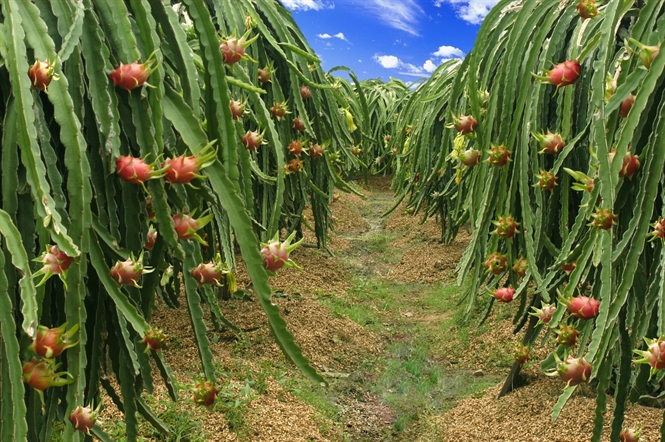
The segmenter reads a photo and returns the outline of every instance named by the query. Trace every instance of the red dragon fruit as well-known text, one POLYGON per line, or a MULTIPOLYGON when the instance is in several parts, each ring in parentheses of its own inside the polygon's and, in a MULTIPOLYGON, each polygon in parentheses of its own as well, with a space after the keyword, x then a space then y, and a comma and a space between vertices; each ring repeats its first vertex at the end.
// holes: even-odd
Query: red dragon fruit
POLYGON ((580 62, 576 60, 568 60, 554 66, 551 70, 546 70, 544 71, 546 75, 537 75, 532 73, 533 76, 542 83, 547 83, 555 85, 558 88, 573 84, 576 82, 581 72, 580 62))
POLYGON ((461 115, 458 117, 453 114, 453 123, 445 127, 453 127, 459 134, 464 135, 474 133, 477 126, 478 122, 473 116, 461 115))
POLYGON ((540 133, 536 133, 532 132, 532 134, 540 144, 542 149, 539 153, 555 155, 562 151, 566 144, 562 137, 557 133, 551 133, 549 130, 547 134, 540 133))
POLYGON ((310 147, 308 151, 310 158, 315 159, 319 158, 323 156, 325 152, 323 148, 319 144, 315 144, 311 142, 310 143, 310 147))
POLYGON ((649 233, 651 237, 650 241, 655 241, 653 240, 659 239, 665 242, 665 218, 659 217, 657 221, 653 225, 652 223, 653 231, 649 233))
POLYGON ((37 60, 28 70, 28 75, 31 81, 31 84, 33 88, 46 92, 48 87, 52 80, 57 80, 58 78, 54 72, 54 67, 55 63, 51 64, 48 60, 42 61, 37 60))
POLYGON ((209 223, 213 219, 213 215, 208 208, 208 210, 204 211, 198 219, 193 218, 195 211, 190 214, 182 213, 184 214, 177 214, 172 216, 174 223, 175 230, 179 239, 182 240, 194 239, 201 244, 207 246, 207 244, 196 232, 209 223))
POLYGON ((496 251, 489 256, 484 264, 488 272, 490 272, 496 276, 500 275, 507 270, 507 260, 506 255, 501 254, 496 251))
POLYGON ((306 129, 306 127, 302 118, 300 117, 298 117, 293 120, 293 127, 296 131, 300 132, 304 132, 306 129))
POLYGON ((160 351, 165 344, 166 344, 167 338, 162 329, 154 327, 150 329, 146 332, 144 337, 142 341, 146 346, 146 354, 149 350, 160 351))
POLYGON ((618 437, 620 442, 637 442, 641 440, 641 438, 640 431, 638 431, 633 428, 626 428, 628 429, 623 429, 620 433, 618 437))
POLYGON ((633 352, 643 357, 641 359, 633 361, 637 364, 649 364, 651 368, 649 381, 657 371, 665 368, 665 341, 662 337, 655 339, 650 339, 645 337, 644 340, 647 346, 647 350, 633 350, 633 352))
POLYGON ((155 168, 155 163, 149 164, 143 159, 130 156, 123 156, 116 158, 116 172, 122 180, 132 184, 137 184, 144 185, 147 180, 154 179, 159 179, 165 176, 168 166, 158 169, 155 168))
POLYGON ((247 131, 245 135, 241 139, 241 141, 247 150, 251 151, 256 152, 261 145, 266 144, 263 138, 263 134, 256 131, 247 131))
POLYGON ((233 120, 237 120, 241 119, 244 115, 246 111, 246 104, 239 100, 230 100, 229 105, 232 115, 233 120))
POLYGON ((263 84, 267 82, 271 82, 272 75, 276 71, 274 68, 274 61, 271 61, 268 65, 263 68, 258 69, 258 78, 260 83, 263 84))
POLYGON ((56 372, 57 368, 62 364, 55 364, 51 361, 34 358, 22 365, 22 380, 37 391, 43 403, 43 391, 51 387, 58 387, 70 384, 75 381, 68 372, 56 372))
POLYGON ((504 287, 495 290, 492 295, 497 301, 504 303, 508 303, 512 301, 516 290, 511 287, 504 287))
POLYGON ((214 404, 217 395, 219 391, 212 382, 208 381, 202 378, 196 382, 193 388, 194 392, 193 399, 195 404, 203 406, 209 409, 211 409, 214 404))
POLYGON ((565 296, 559 293, 558 300, 568 307, 571 316, 582 319, 591 319, 597 316, 599 313, 600 302, 596 299, 585 296, 579 296, 575 297, 569 296, 565 296))
POLYGON ((283 119, 286 115, 286 114, 290 113, 288 110, 287 103, 285 102, 276 102, 272 108, 271 109, 271 113, 272 117, 278 119, 276 120, 280 120, 283 119))
POLYGON ((596 227, 603 230, 611 230, 612 226, 616 224, 615 219, 616 217, 613 213, 611 209, 604 209, 598 208, 596 212, 591 216, 595 219, 589 225, 596 227))
POLYGON ((655 57, 659 54, 660 46, 648 46, 630 37, 629 42, 637 46, 639 51, 639 56, 642 63, 645 68, 649 69, 655 57))
POLYGON ((514 219, 511 215, 507 216, 500 216, 498 220, 493 220, 492 222, 497 228, 492 232, 501 238, 508 239, 512 239, 516 233, 520 233, 517 229, 519 225, 514 219))
POLYGON ((591 375, 592 367, 590 363, 586 361, 583 357, 577 358, 568 357, 564 363, 554 352, 554 357, 557 362, 556 371, 545 373, 550 376, 558 376, 567 383, 566 388, 580 384, 589 382, 591 375))
POLYGON ((304 164, 302 160, 296 158, 291 160, 284 166, 284 172, 286 175, 291 174, 299 173, 303 171, 304 164))
POLYGON ((147 239, 143 247, 147 250, 152 250, 155 244, 158 234, 157 230, 156 230, 151 224, 147 233, 147 239))
POLYGON ((530 347, 526 346, 521 343, 518 343, 515 348, 514 355, 515 360, 521 365, 522 365, 528 361, 530 357, 530 347))
POLYGON ((47 246, 47 247, 45 252, 33 261, 42 263, 43 265, 39 270, 33 273, 33 278, 43 275, 42 280, 36 285, 38 287, 44 284, 49 278, 55 274, 57 274, 65 286, 67 287, 66 281, 67 271, 73 262, 75 258, 67 256, 64 252, 60 251, 57 245, 47 246))
POLYGON ((543 190, 552 191, 556 185, 556 176, 550 171, 541 170, 539 175, 536 175, 536 178, 538 178, 538 182, 534 186, 542 189, 543 190))
POLYGON ((146 82, 148 78, 157 68, 159 63, 155 56, 156 52, 153 52, 145 63, 142 64, 137 62, 126 64, 121 63, 121 65, 108 75, 116 86, 129 91, 148 84, 146 82))
POLYGON ((577 260, 574 260, 573 262, 561 264, 561 268, 565 273, 569 275, 571 273, 575 270, 577 264, 577 260))
POLYGON ((110 270, 110 274, 119 286, 124 285, 133 286, 139 288, 138 281, 144 273, 150 273, 154 271, 154 268, 150 268, 144 267, 142 263, 143 259, 143 253, 142 251, 137 260, 133 255, 125 261, 117 261, 113 268, 110 270))
POLYGON ((279 242, 279 233, 276 233, 272 240, 268 243, 262 243, 261 253, 264 257, 263 261, 266 268, 269 272, 275 272, 280 269, 286 267, 294 267, 300 269, 298 265, 289 258, 290 253, 303 242, 304 238, 301 239, 292 245, 291 242, 294 238, 296 233, 295 231, 283 242, 279 242))
POLYGON ((539 323, 549 323, 552 319, 553 315, 556 310, 556 306, 549 304, 545 304, 539 309, 532 306, 533 311, 529 315, 535 316, 539 318, 539 323))
POLYGON ((295 156, 297 156, 301 154, 304 150, 304 142, 301 140, 294 140, 289 144, 288 149, 291 154, 295 156))
POLYGON ((523 277, 525 276, 528 269, 528 261, 525 257, 521 257, 517 259, 514 262, 512 269, 518 277, 523 277))
POLYGON ((311 97, 311 92, 308 86, 304 85, 300 86, 300 93, 301 97, 303 100, 307 99, 311 97))
POLYGON ((230 37, 223 40, 219 48, 222 53, 224 61, 227 65, 232 66, 241 60, 245 54, 246 43, 243 38, 230 37))
POLYGON ((96 423, 100 407, 103 404, 100 402, 98 407, 93 410, 90 406, 84 407, 80 405, 75 408, 70 414, 69 419, 75 430, 81 431, 86 434, 90 435, 90 431, 96 423))
POLYGON ((557 337, 557 341, 561 346, 571 347, 575 345, 579 332, 574 325, 562 324, 559 330, 556 331, 557 337))
POLYGON ((493 145, 489 151, 488 162, 494 166, 499 167, 504 167, 510 160, 511 153, 505 146, 501 145, 493 145))
POLYGON ((222 261, 220 254, 218 253, 215 260, 210 262, 200 264, 189 273, 195 279, 196 279, 200 286, 204 284, 222 286, 222 279, 226 283, 231 293, 235 292, 237 289, 237 285, 234 273, 230 270, 228 265, 222 261))
POLYGON ((457 154, 457 158, 467 167, 471 167, 479 164, 480 158, 480 151, 472 148, 471 148, 457 154))
POLYGON ((635 95, 631 93, 621 104, 620 108, 619 115, 622 118, 627 118, 628 115, 634 104, 635 99, 635 95))
POLYGON ((166 179, 172 184, 189 184, 195 178, 205 178, 205 176, 198 174, 200 170, 213 164, 217 158, 217 152, 212 148, 213 142, 205 146, 194 156, 188 156, 182 155, 175 158, 166 159, 162 166, 166 168, 166 179))
POLYGON ((79 328, 79 324, 75 324, 70 330, 66 330, 67 324, 66 322, 59 327, 55 328, 50 328, 40 325, 37 329, 34 339, 28 348, 41 357, 47 359, 52 359, 60 355, 67 349, 76 346, 79 342, 78 340, 74 341, 73 338, 79 328))
POLYGON ((583 20, 590 19, 598 15, 599 12, 597 8, 597 4, 595 0, 580 0, 576 7, 579 15, 583 20))
POLYGON ((639 156, 635 155, 627 151, 623 159, 622 166, 619 173, 619 177, 626 177, 632 179, 635 173, 639 170, 641 165, 639 160, 639 156))

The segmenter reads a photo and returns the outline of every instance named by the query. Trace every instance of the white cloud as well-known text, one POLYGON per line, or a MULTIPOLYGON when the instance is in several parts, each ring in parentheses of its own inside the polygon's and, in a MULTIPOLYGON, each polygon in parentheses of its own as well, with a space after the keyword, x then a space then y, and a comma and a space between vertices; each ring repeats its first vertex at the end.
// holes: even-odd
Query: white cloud
POLYGON ((345 36, 342 32, 340 32, 332 36, 334 37, 344 41, 348 41, 345 36))
POLYGON ((372 14, 388 26, 401 30, 413 35, 419 35, 416 29, 417 27, 419 18, 424 15, 423 9, 419 6, 415 0, 365 0, 362 5, 372 14))
POLYGON ((437 66, 431 61, 433 60, 428 60, 424 63, 423 68, 426 72, 431 73, 435 71, 437 66))
POLYGON ((332 35, 325 33, 321 34, 317 34, 317 37, 323 39, 327 39, 336 38, 348 42, 346 43, 350 43, 342 32, 332 35))
POLYGON ((376 55, 372 58, 378 63, 381 64, 384 68, 391 69, 400 69, 400 74, 405 75, 421 77, 425 77, 430 76, 425 71, 424 67, 420 67, 412 64, 404 62, 397 57, 392 55, 376 55))
POLYGON ((310 10, 320 10, 325 8, 329 8, 333 9, 334 5, 329 5, 324 2, 320 0, 282 0, 283 5, 288 9, 295 10, 301 10, 305 11, 310 10))
POLYGON ((332 38, 332 36, 326 33, 322 34, 319 34, 316 36, 322 39, 328 39, 332 38))
POLYGON ((400 65, 401 61, 395 56, 390 55, 380 56, 375 55, 374 59, 385 68, 398 68, 400 65))
POLYGON ((361 63, 362 63, 362 59, 358 59, 358 62, 361 63))
POLYGON ((459 18, 472 24, 477 24, 481 23, 490 10, 500 1, 498 0, 435 0, 434 5, 438 7, 442 6, 445 2, 451 4, 456 10, 459 18))
POLYGON ((431 54, 436 57, 447 58, 460 57, 464 57, 464 52, 460 49, 452 46, 448 46, 444 45, 439 47, 439 49, 431 54))

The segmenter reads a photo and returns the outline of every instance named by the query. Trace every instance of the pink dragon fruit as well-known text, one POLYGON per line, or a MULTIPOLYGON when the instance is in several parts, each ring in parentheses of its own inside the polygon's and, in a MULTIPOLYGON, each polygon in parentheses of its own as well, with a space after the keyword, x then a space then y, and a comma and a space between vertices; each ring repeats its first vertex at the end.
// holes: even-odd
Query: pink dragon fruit
POLYGON ((78 345, 79 341, 74 341, 73 337, 79 329, 79 324, 75 324, 70 330, 66 330, 67 324, 66 322, 59 327, 55 328, 50 328, 40 325, 37 329, 34 339, 28 348, 41 357, 47 359, 52 359, 60 355, 67 349, 78 345))
POLYGON ((274 68, 274 61, 271 61, 268 65, 263 68, 259 69, 258 70, 258 78, 260 82, 262 85, 267 82, 271 82, 272 74, 276 71, 274 68))
POLYGON ((145 245, 144 243, 144 248, 147 250, 152 250, 155 244, 158 234, 157 230, 156 230, 151 224, 147 233, 147 239, 145 245))
POLYGON ((247 131, 245 135, 241 139, 241 141, 247 150, 251 151, 256 152, 261 145, 266 144, 263 138, 263 134, 256 131, 247 131))
POLYGON ((494 166, 499 167, 504 167, 510 160, 511 153, 505 146, 501 145, 495 145, 493 144, 489 152, 488 162, 494 166))
POLYGON ((174 227, 177 235, 180 240, 194 239, 201 244, 207 246, 207 244, 196 232, 209 223, 213 219, 213 215, 208 208, 208 210, 204 211, 198 219, 193 218, 195 211, 190 214, 185 214, 187 213, 173 215, 174 227))
POLYGON ((579 296, 575 297, 569 296, 565 296, 559 293, 558 300, 568 307, 571 316, 582 319, 592 319, 598 315, 599 313, 600 302, 596 299, 585 296, 579 296))
POLYGON ((151 179, 159 179, 165 176, 168 166, 159 169, 155 169, 156 163, 149 164, 143 159, 130 156, 122 156, 117 158, 116 159, 116 172, 123 181, 133 184, 145 185, 145 182, 151 179))
POLYGON ((589 382, 591 375, 592 367, 590 363, 586 361, 583 357, 577 358, 568 357, 565 362, 560 360, 554 352, 554 357, 558 364, 556 370, 553 372, 545 373, 550 376, 558 376, 567 383, 566 388, 580 384, 589 382))
POLYGON ((51 361, 34 358, 22 365, 22 380, 37 391, 44 404, 43 391, 51 387, 58 387, 70 384, 75 381, 68 372, 56 372, 57 368, 62 364, 55 364, 51 361))
POLYGON ((634 104, 635 99, 635 95, 631 93, 621 104, 620 108, 619 115, 622 118, 627 118, 628 115, 634 104))
POLYGON ((271 109, 271 113, 272 117, 278 119, 276 120, 280 120, 283 119, 286 115, 286 114, 290 113, 288 110, 287 103, 285 102, 276 102, 272 108, 271 109))
POLYGON ((579 332, 574 325, 562 324, 559 330, 556 331, 557 337, 557 341, 561 346, 571 347, 575 345, 579 332))
POLYGON ((288 149, 291 154, 295 156, 299 156, 304 150, 304 142, 300 140, 294 140, 289 144, 288 149))
POLYGON ((167 341, 167 337, 164 333, 162 329, 155 327, 150 329, 146 332, 144 337, 142 341, 146 346, 146 354, 149 350, 160 351, 167 341))
POLYGON ((48 87, 52 80, 57 79, 57 77, 54 73, 54 62, 52 65, 48 60, 42 61, 37 60, 28 70, 28 75, 31 81, 32 88, 46 92, 48 87))
POLYGON ((129 92, 137 88, 145 85, 148 78, 157 68, 159 63, 155 56, 156 52, 153 52, 145 63, 134 62, 130 64, 122 64, 108 75, 115 85, 129 92))
POLYGON ((512 301, 516 290, 511 287, 504 287, 502 288, 496 289, 492 295, 498 301, 504 303, 508 303, 512 301))
POLYGON ((576 82, 581 72, 580 62, 576 60, 568 60, 554 66, 551 70, 545 70, 545 75, 537 75, 532 73, 533 76, 542 83, 547 83, 555 85, 558 88, 573 84, 576 82))
POLYGON ((301 239, 292 245, 291 242, 294 238, 296 233, 295 230, 285 241, 281 242, 279 240, 279 235, 278 231, 269 243, 262 243, 261 253, 264 257, 263 261, 266 268, 269 272, 275 272, 281 268, 290 267, 301 269, 298 265, 289 258, 289 254, 303 242, 304 238, 301 239))
POLYGON ((230 37, 223 40, 219 48, 222 53, 224 61, 227 65, 232 66, 241 60, 245 54, 246 43, 243 38, 230 37))
POLYGON ((540 133, 536 133, 532 132, 532 134, 540 144, 542 149, 539 153, 543 154, 547 154, 556 155, 563 150, 566 144, 562 137, 557 133, 551 133, 549 130, 547 134, 540 133))
POLYGON ((543 190, 552 191, 556 185, 556 176, 550 171, 541 170, 539 175, 536 175, 536 178, 538 178, 538 182, 534 186, 542 189, 543 190))
POLYGON ((619 176, 622 177, 627 177, 631 180, 634 175, 640 168, 641 165, 639 160, 639 156, 635 155, 627 151, 623 159, 622 168, 620 169, 619 176))
POLYGON ((663 338, 651 339, 645 337, 644 340, 647 346, 647 351, 639 350, 633 350, 633 352, 643 357, 642 358, 634 361, 637 364, 649 364, 651 368, 649 380, 657 372, 665 367, 665 341, 663 338))
POLYGON ((302 99, 305 100, 311 97, 311 92, 308 86, 304 85, 303 85, 301 86, 300 87, 300 94, 302 99))
POLYGON ((453 127, 459 134, 464 135, 474 133, 477 126, 478 122, 473 116, 461 115, 458 117, 453 114, 453 123, 445 127, 453 127))
POLYGON ((545 304, 539 309, 532 307, 533 311, 529 315, 535 316, 539 318, 539 323, 543 323, 548 324, 552 319, 553 315, 556 310, 556 306, 549 304, 545 304))
POLYGON ((641 440, 641 438, 640 431, 637 431, 633 428, 628 428, 622 430, 619 435, 619 441, 622 442, 637 442, 641 440))
POLYGON ((189 273, 195 279, 196 279, 200 286, 204 284, 222 286, 221 281, 224 279, 231 293, 235 292, 237 289, 237 285, 234 273, 229 268, 227 264, 223 262, 219 253, 217 253, 215 261, 200 264, 189 273))
POLYGON ((214 142, 208 144, 199 151, 197 155, 191 156, 182 155, 175 158, 166 159, 161 167, 166 168, 166 179, 172 184, 180 183, 181 184, 189 184, 195 178, 206 178, 198 173, 200 170, 213 164, 217 158, 217 152, 212 147, 214 142))
POLYGON ((94 411, 90 406, 84 407, 80 405, 75 408, 70 414, 69 419, 74 429, 82 432, 86 434, 91 435, 90 431, 94 426, 96 424, 99 411, 102 404, 101 401, 98 406, 94 411))
POLYGON ((302 132, 306 131, 306 127, 302 118, 298 117, 293 120, 293 127, 296 131, 301 132, 302 132))
POLYGON ((480 158, 480 151, 475 149, 470 148, 457 154, 457 158, 467 167, 471 167, 479 164, 480 158))
POLYGON ((574 262, 561 264, 561 269, 567 274, 568 274, 572 273, 575 269, 577 264, 577 260, 572 261, 574 262))
POLYGON ((64 252, 60 251, 57 245, 47 246, 47 247, 45 252, 33 261, 42 263, 43 265, 39 270, 33 273, 33 278, 43 275, 41 280, 36 286, 38 287, 43 285, 51 276, 58 275, 62 282, 67 287, 66 281, 67 271, 73 262, 75 258, 67 256, 64 252))
POLYGON ((211 409, 214 404, 217 395, 219 391, 212 382, 206 380, 202 378, 193 386, 194 394, 193 399, 195 404, 203 406, 209 409, 211 409))
POLYGON ((490 254, 484 264, 487 270, 496 276, 500 275, 507 270, 507 260, 506 255, 501 254, 497 252, 490 254))
POLYGON ((233 120, 239 120, 243 117, 246 112, 246 104, 239 100, 231 100, 229 104, 229 107, 231 111, 233 120))
POLYGON ((662 239, 660 240, 665 241, 665 218, 659 217, 657 221, 652 224, 653 230, 650 234, 651 238, 650 241, 653 241, 657 239, 662 239))
POLYGON ((118 285, 127 285, 142 288, 138 285, 138 281, 144 273, 150 273, 154 271, 154 268, 144 267, 142 263, 143 257, 143 253, 142 251, 137 260, 133 255, 128 259, 124 261, 117 261, 113 268, 110 271, 111 277, 115 280, 118 285))

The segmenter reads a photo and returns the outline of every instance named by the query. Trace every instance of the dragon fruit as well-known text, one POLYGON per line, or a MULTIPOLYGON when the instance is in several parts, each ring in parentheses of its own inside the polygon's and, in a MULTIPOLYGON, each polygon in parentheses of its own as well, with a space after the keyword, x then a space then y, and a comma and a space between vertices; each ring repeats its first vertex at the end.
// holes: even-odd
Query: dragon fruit
POLYGON ((543 190, 552 191, 556 185, 556 176, 550 171, 541 170, 539 175, 536 175, 536 178, 538 178, 538 182, 534 186, 542 189, 543 190))
POLYGON ((583 357, 579 358, 568 357, 564 363, 554 352, 554 357, 557 362, 557 366, 555 371, 546 373, 549 376, 558 376, 567 383, 566 388, 583 383, 588 383, 591 376, 592 367, 590 363, 586 361, 583 357))
POLYGON ((208 208, 198 219, 193 218, 195 211, 190 214, 177 214, 172 216, 174 223, 174 227, 177 235, 180 240, 194 239, 201 244, 207 246, 207 244, 196 232, 209 223, 213 219, 213 215, 208 208))
POLYGON ((217 253, 215 261, 200 264, 195 268, 191 270, 190 275, 195 279, 196 279, 200 286, 204 284, 222 286, 222 282, 223 278, 231 293, 235 292, 237 289, 237 285, 234 273, 230 269, 228 265, 221 260, 221 255, 217 253))
POLYGON ((43 275, 42 279, 40 281, 36 286, 38 287, 43 285, 49 278, 55 274, 57 274, 65 287, 67 289, 66 279, 67 275, 67 271, 73 262, 75 258, 67 256, 64 252, 60 251, 57 245, 47 246, 47 247, 45 252, 33 261, 42 263, 43 265, 39 270, 33 273, 33 278, 43 275))
POLYGON ((500 216, 498 220, 493 220, 492 222, 497 228, 492 232, 501 238, 508 239, 512 239, 516 233, 520 233, 517 229, 519 225, 514 219, 511 215, 507 216, 500 216))
POLYGON ((274 68, 274 61, 270 61, 270 63, 266 66, 264 68, 258 69, 258 78, 260 83, 263 84, 267 82, 271 82, 272 75, 277 70, 275 69, 274 68))
POLYGON ((595 219, 589 225, 596 227, 603 230, 611 230, 612 226, 616 224, 615 219, 616 217, 613 213, 611 209, 606 209, 598 208, 596 212, 591 216, 595 219))
POLYGON ((175 158, 166 159, 162 165, 166 170, 166 179, 172 184, 180 183, 181 184, 189 184, 195 178, 206 178, 198 173, 200 170, 213 164, 217 158, 217 152, 212 147, 213 143, 209 143, 199 151, 197 155, 191 156, 182 155, 175 158))
POLYGON ((146 82, 148 78, 157 68, 159 63, 155 56, 156 52, 153 52, 145 63, 134 62, 130 64, 125 64, 121 63, 119 67, 109 74, 110 78, 116 86, 121 88, 129 92, 137 88, 148 84, 146 82))
POLYGON ((318 144, 314 144, 310 141, 310 147, 308 151, 310 158, 315 159, 322 157, 325 153, 324 149, 318 144))
POLYGON ((290 267, 301 269, 298 265, 289 258, 289 254, 303 242, 304 238, 302 238, 294 244, 291 243, 297 233, 294 231, 285 241, 281 242, 279 240, 279 233, 276 233, 272 240, 268 243, 262 243, 261 253, 264 257, 263 261, 266 268, 269 272, 275 272, 281 268, 290 267))
POLYGON ((641 165, 639 160, 639 156, 635 155, 627 151, 623 159, 622 166, 619 173, 619 177, 626 177, 632 179, 635 173, 639 170, 641 165))
POLYGON ((311 92, 308 86, 304 85, 300 86, 300 93, 301 97, 303 100, 307 99, 311 97, 311 92))
POLYGON ((361 154, 363 150, 359 147, 354 145, 352 145, 350 149, 351 153, 356 157, 357 157, 361 154))
POLYGON ((306 127, 302 118, 300 117, 298 117, 293 120, 293 127, 296 131, 300 132, 304 132, 306 129, 306 127))
POLYGON ((263 138, 263 134, 256 131, 247 131, 245 135, 241 139, 242 144, 244 145, 247 150, 251 151, 256 152, 261 145, 266 144, 263 138))
POLYGON ((662 239, 660 240, 665 241, 665 218, 659 217, 657 221, 652 224, 653 230, 650 234, 651 238, 650 241, 653 241, 657 239, 662 239))
POLYGON ((147 250, 152 250, 155 244, 158 234, 157 230, 156 230, 151 224, 147 233, 147 239, 143 247, 147 250))
POLYGON ((512 269, 515 274, 519 277, 523 277, 525 276, 528 269, 528 261, 525 257, 521 257, 517 259, 514 262, 512 269))
POLYGON ((661 337, 654 339, 650 339, 645 337, 644 340, 647 346, 647 350, 633 350, 633 352, 643 357, 642 358, 634 361, 637 364, 649 364, 651 368, 649 380, 658 371, 665 368, 665 340, 661 337))
POLYGON ((461 115, 458 117, 453 114, 453 123, 445 127, 454 128, 457 132, 463 135, 474 133, 477 126, 478 122, 473 116, 461 115))
POLYGON ((284 166, 284 172, 286 175, 291 174, 299 173, 303 171, 304 164, 302 160, 296 158, 291 160, 286 164, 284 166))
POLYGON ((516 290, 511 287, 504 287, 495 290, 492 295, 497 301, 504 303, 508 303, 512 301, 516 290))
POLYGON ((574 260, 573 262, 561 264, 561 269, 567 274, 568 274, 572 273, 575 269, 577 264, 577 260, 574 260))
POLYGON ((641 440, 641 438, 640 431, 636 431, 635 429, 631 428, 626 428, 628 429, 623 429, 620 433, 618 437, 620 442, 637 442, 641 440))
POLYGON ((233 120, 239 120, 243 117, 246 112, 246 104, 239 100, 231 100, 229 104, 229 107, 231 111, 233 120))
POLYGON ((34 339, 28 348, 41 357, 47 359, 52 359, 60 355, 67 349, 78 345, 79 341, 74 341, 73 338, 79 328, 79 324, 75 324, 70 330, 66 330, 68 324, 66 322, 59 327, 55 328, 50 328, 40 325, 37 329, 34 339))
POLYGON ((598 15, 599 12, 597 8, 597 4, 595 0, 580 0, 576 7, 579 15, 583 20, 590 19, 598 15))
POLYGON ((37 60, 28 70, 28 75, 31 81, 32 88, 47 92, 47 88, 53 79, 57 80, 58 78, 54 72, 54 67, 55 63, 51 64, 48 60, 42 61, 37 60))
POLYGON ((115 280, 118 285, 127 285, 142 288, 138 283, 138 281, 144 273, 150 273, 154 271, 154 268, 144 267, 142 263, 143 259, 143 251, 136 260, 133 255, 125 261, 117 261, 113 268, 110 271, 111 277, 115 280))
POLYGON ((272 117, 278 119, 276 120, 280 120, 282 119, 289 113, 288 109, 287 104, 286 102, 276 102, 271 109, 271 113, 272 117))
POLYGON ((90 431, 96 423, 98 415, 102 402, 100 402, 98 407, 94 410, 89 406, 85 407, 79 405, 70 413, 69 420, 76 431, 81 431, 86 434, 90 435, 90 431))
POLYGON ((635 95, 631 93, 621 104, 620 108, 619 115, 622 118, 627 118, 628 115, 634 104, 635 99, 635 95))
POLYGON ((488 272, 490 272, 497 277, 507 270, 507 260, 506 255, 495 252, 488 257, 484 264, 488 272))
POLYGON ((227 65, 232 66, 241 60, 245 54, 245 42, 243 38, 230 37, 223 40, 219 48, 222 53, 224 61, 227 65))
POLYGON ((470 148, 457 154, 457 158, 467 167, 471 167, 479 164, 480 158, 480 151, 475 149, 470 148))
POLYGON ((37 391, 44 404, 43 391, 51 387, 58 387, 70 384, 75 381, 68 372, 56 372, 57 368, 62 364, 55 364, 51 361, 34 358, 22 365, 22 380, 37 391))
POLYGON ((295 156, 299 156, 304 150, 304 142, 301 140, 294 140, 289 144, 288 149, 291 154, 295 156))
POLYGON ((195 404, 203 406, 209 409, 211 409, 214 404, 217 395, 219 391, 212 382, 206 380, 202 378, 195 384, 193 389, 194 393, 193 399, 195 404))
POLYGON ((133 184, 145 185, 145 182, 151 179, 159 179, 165 176, 168 166, 157 169, 155 168, 156 163, 149 164, 143 159, 130 156, 122 156, 117 158, 116 159, 116 172, 123 181, 133 184))
POLYGON ((522 343, 518 343, 515 349, 514 353, 514 357, 517 362, 521 365, 522 365, 529 360, 530 356, 530 347, 528 346, 523 345, 522 343))
POLYGON ((567 60, 554 66, 551 70, 546 70, 544 71, 546 75, 537 75, 532 73, 533 76, 542 83, 547 83, 555 85, 558 88, 573 84, 576 82, 581 72, 580 62, 576 60, 567 60))
POLYGON ((146 207, 145 207, 147 215, 149 220, 154 221, 156 218, 156 212, 153 206, 151 198, 147 198, 146 201, 146 207))
POLYGON ((162 329, 154 327, 150 329, 146 332, 144 337, 142 341, 146 346, 146 354, 149 350, 160 351, 165 344, 166 344, 167 338, 162 329))
POLYGON ((539 323, 549 323, 551 320, 556 309, 554 305, 549 304, 545 304, 539 309, 535 307, 532 307, 533 311, 529 315, 535 316, 539 318, 539 323))
POLYGON ((574 325, 562 324, 559 330, 556 331, 557 337, 557 341, 561 346, 571 347, 575 345, 579 332, 574 325))
POLYGON ((660 46, 649 46, 642 43, 630 37, 629 42, 637 46, 639 51, 639 56, 642 63, 645 68, 649 69, 655 57, 659 54, 660 46))
POLYGON ((592 319, 598 315, 599 313, 600 302, 596 299, 585 296, 579 296, 575 297, 569 296, 565 296, 559 293, 558 300, 568 307, 571 316, 582 319, 592 319))
POLYGON ((492 144, 492 146, 489 152, 488 162, 494 166, 499 167, 504 167, 510 160, 511 153, 505 146, 501 145, 496 145, 492 144))
POLYGON ((566 144, 562 137, 557 133, 551 133, 549 130, 547 134, 540 133, 536 133, 532 132, 532 134, 540 144, 542 149, 539 153, 543 154, 547 154, 556 155, 563 150, 566 144))

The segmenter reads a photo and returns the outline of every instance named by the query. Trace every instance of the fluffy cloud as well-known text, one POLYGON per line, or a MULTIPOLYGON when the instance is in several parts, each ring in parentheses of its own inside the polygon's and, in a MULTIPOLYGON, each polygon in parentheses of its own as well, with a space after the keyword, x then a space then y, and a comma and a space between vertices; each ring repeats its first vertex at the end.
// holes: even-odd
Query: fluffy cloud
POLYGON ((283 5, 288 9, 295 10, 301 10, 305 11, 310 10, 319 10, 333 6, 329 6, 320 0, 282 0, 283 5))
POLYGON ((498 0, 435 0, 433 5, 439 7, 445 3, 451 4, 456 10, 459 18, 472 24, 477 24, 481 23, 490 10, 500 1, 498 0))
POLYGON ((323 39, 327 39, 336 38, 348 42, 346 43, 350 42, 348 41, 343 33, 339 32, 339 33, 332 35, 325 33, 321 34, 317 34, 317 37, 323 39))
POLYGON ((461 49, 451 46, 444 46, 446 45, 438 47, 440 48, 436 51, 430 55, 446 59, 457 57, 462 57, 465 55, 461 49))
POLYGON ((403 0, 399 1, 393 0, 365 0, 362 4, 369 12, 385 24, 396 29, 404 31, 413 35, 418 35, 417 28, 418 22, 420 17, 424 16, 424 10, 413 0, 403 0))
POLYGON ((428 60, 424 63, 423 68, 426 72, 431 73, 435 71, 437 66, 437 65, 432 62, 432 60, 428 60))
POLYGON ((381 56, 375 55, 374 59, 385 68, 391 69, 399 67, 402 62, 395 56, 389 55, 381 56))
POLYGON ((400 69, 399 74, 420 77, 427 77, 426 69, 412 64, 404 62, 394 55, 376 55, 372 58, 386 69, 400 69))

